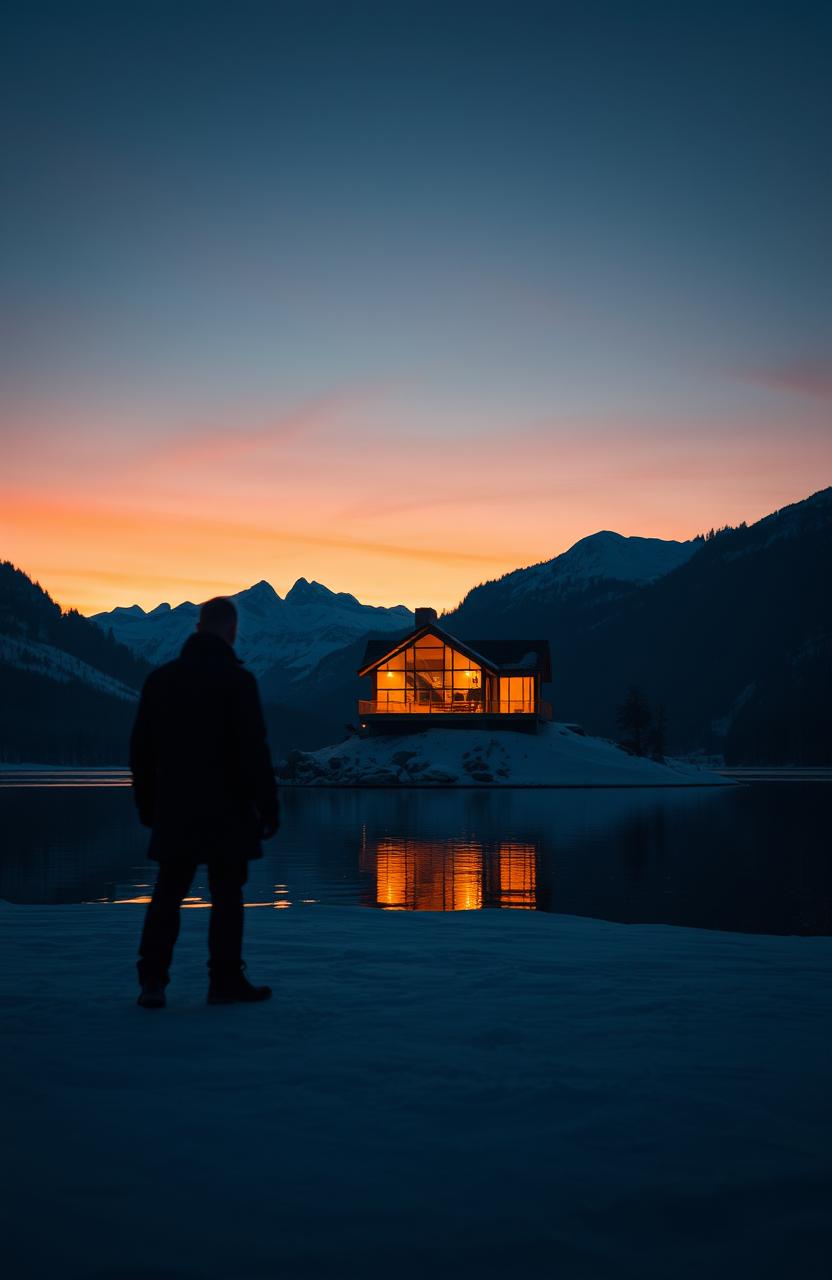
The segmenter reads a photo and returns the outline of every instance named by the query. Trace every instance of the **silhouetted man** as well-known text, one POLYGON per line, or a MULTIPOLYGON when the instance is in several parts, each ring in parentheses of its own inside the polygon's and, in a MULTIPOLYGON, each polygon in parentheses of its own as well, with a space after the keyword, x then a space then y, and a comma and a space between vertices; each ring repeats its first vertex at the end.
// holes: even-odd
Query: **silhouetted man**
POLYGON ((209 1003, 267 1000, 271 988, 252 986, 246 979, 242 960, 243 910, 242 888, 247 878, 247 861, 262 856, 261 840, 274 835, 280 823, 277 790, 255 676, 244 669, 233 648, 237 630, 237 610, 230 600, 216 597, 202 605, 196 633, 188 638, 179 657, 152 672, 145 682, 131 739, 130 762, 135 800, 142 823, 152 828, 149 856, 159 862, 159 875, 145 918, 138 968, 141 991, 138 1003, 147 1008, 163 1008, 174 946, 179 932, 180 907, 201 861, 207 863, 212 905, 209 930, 209 1003))

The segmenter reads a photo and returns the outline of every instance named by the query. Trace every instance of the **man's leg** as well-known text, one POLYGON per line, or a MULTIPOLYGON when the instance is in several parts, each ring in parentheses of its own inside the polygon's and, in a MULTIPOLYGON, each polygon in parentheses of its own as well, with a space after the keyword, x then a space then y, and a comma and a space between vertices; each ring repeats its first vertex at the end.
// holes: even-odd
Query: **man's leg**
POLYGON ((151 901, 147 908, 139 951, 138 973, 141 985, 167 984, 174 947, 179 933, 181 902, 188 892, 196 870, 196 864, 189 861, 161 863, 151 901))
POLYGON ((243 911, 242 887, 247 879, 247 862, 233 861, 208 864, 212 903, 209 932, 210 966, 211 979, 208 996, 209 1004, 222 1004, 238 1002, 259 1002, 269 998, 272 990, 267 986, 253 986, 244 975, 242 959, 243 911))
POLYGON ((212 980, 221 980, 239 975, 242 965, 243 911, 242 888, 247 878, 247 862, 243 860, 229 860, 209 863, 209 881, 212 905, 209 928, 210 969, 212 980))

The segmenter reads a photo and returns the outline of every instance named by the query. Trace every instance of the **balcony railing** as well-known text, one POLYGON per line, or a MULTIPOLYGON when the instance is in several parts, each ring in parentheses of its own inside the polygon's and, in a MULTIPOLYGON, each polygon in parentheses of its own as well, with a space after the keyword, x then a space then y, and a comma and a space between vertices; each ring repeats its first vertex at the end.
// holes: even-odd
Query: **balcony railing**
POLYGON ((493 715, 537 715, 541 720, 552 721, 552 710, 550 702, 540 701, 536 708, 533 700, 498 700, 486 708, 480 703, 463 701, 455 702, 426 701, 395 702, 384 700, 359 700, 358 707, 359 716, 386 715, 436 715, 440 716, 455 715, 469 716, 486 714, 493 715))

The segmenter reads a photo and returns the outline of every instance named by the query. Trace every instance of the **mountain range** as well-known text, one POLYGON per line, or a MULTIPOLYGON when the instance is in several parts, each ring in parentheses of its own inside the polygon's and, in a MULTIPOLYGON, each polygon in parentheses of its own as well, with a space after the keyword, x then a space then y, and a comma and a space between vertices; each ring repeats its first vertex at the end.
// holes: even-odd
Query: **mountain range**
MULTIPOLYGON (((323 657, 371 631, 380 633, 412 627, 413 614, 402 605, 386 608, 362 604, 352 594, 334 592, 317 582, 299 578, 284 599, 264 580, 230 597, 237 607, 239 619, 238 654, 258 676, 278 665, 295 681, 313 670, 323 657)), ((165 602, 147 613, 138 604, 93 615, 91 620, 150 664, 157 665, 177 655, 196 623, 200 606, 187 601, 173 608, 165 602)))
MULTIPOLYGON (((666 713, 671 750, 721 752, 731 761, 823 763, 830 760, 828 727, 832 698, 832 614, 827 583, 832 559, 832 489, 827 489, 747 527, 726 528, 683 543, 600 531, 581 540, 561 555, 479 585, 439 621, 460 638, 501 638, 521 634, 549 637, 555 675, 550 693, 557 719, 581 722, 591 732, 612 736, 616 730, 616 709, 633 683, 666 713)), ((197 604, 160 605, 147 613, 136 604, 86 618, 61 611, 41 588, 8 563, 0 569, 0 713, 0 759, 121 760, 133 703, 146 670, 176 654, 196 622, 197 604)), ((265 580, 237 594, 241 655, 259 676, 275 751, 340 741, 361 691, 355 673, 370 634, 394 639, 412 628, 412 614, 403 606, 375 607, 301 577, 283 599, 265 580)))

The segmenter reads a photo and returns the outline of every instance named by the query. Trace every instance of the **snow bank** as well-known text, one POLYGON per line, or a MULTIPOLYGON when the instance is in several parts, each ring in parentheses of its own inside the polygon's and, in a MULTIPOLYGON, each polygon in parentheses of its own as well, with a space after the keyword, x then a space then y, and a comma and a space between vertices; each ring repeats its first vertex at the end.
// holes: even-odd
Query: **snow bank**
POLYGON ((626 926, 523 912, 402 914, 322 907, 247 913, 249 972, 276 987, 275 999, 265 1006, 208 1008, 204 1003, 206 912, 185 911, 168 1010, 153 1014, 135 1007, 131 965, 142 911, 134 907, 2 907, 0 911, 0 992, 5 1030, 0 1072, 3 1106, 2 1212, 4 1273, 18 1280, 266 1280, 271 1277, 536 1278, 819 1277, 828 1273, 832 940, 756 937, 649 926, 626 926))
POLYGON ((726 778, 689 764, 671 761, 665 764, 631 756, 608 741, 576 733, 563 724, 543 725, 537 735, 504 731, 436 728, 419 733, 353 739, 313 752, 294 751, 278 768, 279 777, 289 784, 323 786, 446 786, 451 785, 557 787, 588 786, 671 786, 732 785, 726 778))

